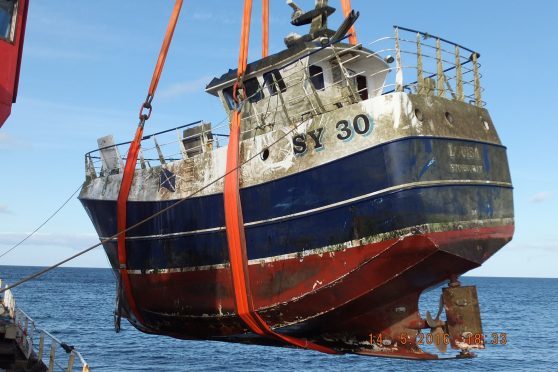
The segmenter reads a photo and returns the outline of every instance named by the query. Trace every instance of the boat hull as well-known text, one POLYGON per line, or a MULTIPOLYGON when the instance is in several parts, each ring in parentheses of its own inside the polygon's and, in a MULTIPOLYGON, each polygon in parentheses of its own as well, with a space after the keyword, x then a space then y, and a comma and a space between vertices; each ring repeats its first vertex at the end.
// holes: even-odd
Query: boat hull
MULTIPOLYGON (((427 233, 421 233, 417 230, 397 238, 338 251, 276 261, 272 264, 252 263, 249 267, 253 296, 260 315, 271 325, 300 336, 320 340, 337 339, 349 334, 353 339, 366 340, 370 333, 380 333, 397 321, 403 320, 417 311, 418 298, 424 290, 477 267, 512 238, 513 224, 490 227, 427 233), (391 313, 398 308, 405 308, 401 315, 378 319, 378 312, 387 307, 391 313)), ((149 331, 187 339, 209 339, 246 333, 246 327, 234 313, 233 292, 228 266, 220 269, 198 270, 131 275, 132 290, 137 304, 142 309, 143 325, 149 331)), ((414 328, 410 322, 404 331, 410 334, 414 328)))
MULTIPOLYGON (((424 137, 407 137, 367 149, 317 167, 269 182, 241 189, 249 265, 249 274, 255 307, 268 324, 284 331, 323 342, 341 343, 344 348, 367 341, 368 335, 389 330, 390 337, 418 332, 418 298, 423 290, 479 266, 512 238, 514 225, 512 191, 504 147, 497 144, 448 138, 424 137)), ((127 236, 128 270, 134 297, 144 323, 131 322, 144 331, 182 338, 235 340, 241 342, 267 343, 260 338, 245 338, 246 327, 235 314, 224 219, 222 193, 187 199, 167 212, 130 231, 127 236)), ((108 237, 116 233, 116 201, 81 198, 101 237, 108 237)), ((128 227, 177 201, 128 201, 128 227)), ((114 241, 103 244, 113 267, 118 268, 114 241)))

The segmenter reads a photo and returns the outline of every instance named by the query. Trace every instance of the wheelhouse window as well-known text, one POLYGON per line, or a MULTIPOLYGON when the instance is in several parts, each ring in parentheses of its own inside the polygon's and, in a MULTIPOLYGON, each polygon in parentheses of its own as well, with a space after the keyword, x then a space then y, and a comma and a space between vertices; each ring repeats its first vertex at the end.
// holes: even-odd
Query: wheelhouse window
POLYGON ((253 103, 257 102, 262 99, 264 98, 263 92, 257 78, 252 78, 245 81, 244 84, 245 89, 248 100, 253 103))
POLYGON ((355 79, 356 79, 357 90, 359 95, 362 100, 364 100, 368 99, 367 81, 365 76, 361 75, 357 75, 355 79))
POLYGON ((0 0, 0 39, 8 40, 9 42, 13 41, 14 35, 14 31, 15 19, 14 14, 16 10, 16 0, 0 0))
MULTIPOLYGON (((252 78, 244 81, 244 89, 249 101, 253 103, 263 99, 264 96, 257 78, 252 78)), ((229 86, 222 90, 223 96, 226 102, 229 109, 231 110, 235 107, 235 103, 233 97, 233 86, 229 86)))
POLYGON ((264 83, 268 88, 269 94, 272 96, 277 94, 278 90, 283 93, 287 90, 286 84, 285 84, 279 71, 277 70, 273 70, 263 74, 264 83))
POLYGON ((235 107, 235 103, 233 97, 233 88, 231 85, 230 87, 224 88, 222 92, 223 92, 223 96, 226 102, 229 109, 231 110, 235 107))
POLYGON ((309 68, 310 81, 316 90, 324 90, 325 86, 323 71, 323 68, 319 66, 315 65, 310 65, 309 68))

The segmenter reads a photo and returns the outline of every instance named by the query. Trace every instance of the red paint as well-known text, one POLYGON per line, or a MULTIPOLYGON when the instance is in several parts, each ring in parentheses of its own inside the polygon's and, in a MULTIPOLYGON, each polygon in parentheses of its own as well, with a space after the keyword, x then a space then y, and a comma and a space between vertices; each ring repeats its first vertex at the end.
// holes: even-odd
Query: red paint
MULTIPOLYGON (((418 319, 406 318, 394 323, 393 317, 379 315, 392 303, 402 302, 406 307, 416 306, 416 300, 424 289, 478 266, 482 263, 460 257, 453 247, 463 247, 467 250, 478 252, 477 246, 483 246, 480 257, 487 257, 510 240, 513 233, 513 225, 405 236, 403 238, 364 245, 329 254, 307 256, 302 259, 294 258, 263 264, 248 265, 248 272, 253 284, 252 291, 254 305, 260 316, 271 326, 281 326, 289 323, 312 324, 330 332, 344 332, 357 335, 361 333, 392 328, 395 334, 404 325, 413 328, 418 319), (490 242, 496 242, 491 249, 490 242), (284 278, 282 282, 273 279, 284 278), (296 276, 305 272, 306 276, 296 276)), ((131 275, 132 285, 143 290, 135 295, 139 307, 152 314, 178 314, 165 318, 172 326, 167 328, 154 319, 150 326, 162 333, 175 332, 174 337, 193 338, 205 338, 243 333, 246 327, 235 314, 229 268, 194 271, 180 273, 131 275)))
POLYGON ((21 64, 28 8, 28 0, 19 0, 17 14, 16 28, 13 43, 0 38, 0 128, 10 115, 12 104, 16 102, 21 64))

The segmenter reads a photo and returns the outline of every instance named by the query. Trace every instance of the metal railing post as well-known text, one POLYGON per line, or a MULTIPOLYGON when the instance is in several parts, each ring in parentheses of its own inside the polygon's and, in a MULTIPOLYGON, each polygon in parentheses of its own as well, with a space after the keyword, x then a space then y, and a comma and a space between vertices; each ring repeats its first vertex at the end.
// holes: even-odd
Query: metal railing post
POLYGON ((295 126, 291 118, 288 113, 283 95, 278 83, 274 74, 271 75, 271 76, 273 80, 273 84, 275 85, 277 94, 279 98, 281 107, 281 109, 285 117, 285 119, 292 128, 296 127, 295 126))
POLYGON ((180 133, 178 129, 175 129, 181 154, 181 155, 183 159, 187 159, 187 154, 186 149, 183 142, 183 137, 180 133))
POLYGON ((153 136, 154 143, 157 151, 159 160, 162 165, 166 164, 163 154, 157 141, 155 136, 153 136))
POLYGON ((476 106, 481 107, 482 105, 481 90, 480 81, 480 77, 478 69, 478 53, 474 52, 472 55, 474 74, 474 86, 475 102, 476 106))
POLYGON ((417 93, 419 94, 423 94, 424 92, 424 88, 423 67, 422 53, 421 48, 420 33, 417 33, 416 37, 417 51, 417 86, 418 84, 417 93))
POLYGON ((139 157, 140 165, 141 169, 145 169, 147 168, 146 163, 144 158, 142 149, 140 147, 139 152, 139 157))
POLYGON ((97 177, 97 176, 94 164, 92 159, 91 158, 90 154, 86 154, 85 159, 86 175, 89 179, 93 179, 97 177))
POLYGON ((49 361, 49 364, 48 371, 53 371, 54 369, 54 365, 56 350, 57 343, 53 340, 52 339, 51 346, 49 361))
POLYGON ((403 73, 401 63, 401 54, 399 42, 399 36, 398 29, 396 26, 395 31, 395 37, 396 59, 396 87, 395 91, 398 92, 402 92, 403 90, 403 73))
POLYGON ((332 51, 335 56, 336 59, 340 69, 342 77, 346 87, 349 94, 349 99, 353 99, 351 103, 355 103, 359 101, 360 97, 358 95, 355 91, 348 77, 350 75, 339 55, 336 51, 335 48, 332 48, 332 51))
POLYGON ((436 41, 436 49, 437 71, 437 92, 439 97, 445 97, 445 78, 443 68, 441 50, 440 41, 439 37, 436 41))
POLYGON ((29 340, 29 348, 27 358, 33 353, 34 347, 34 338, 33 340, 34 335, 34 331, 35 327, 33 322, 31 322, 31 327, 28 334, 29 340))
POLYGON ((460 54, 459 47, 455 46, 455 54, 456 76, 456 99, 460 101, 464 101, 463 85, 462 72, 462 68, 460 58, 460 54))
POLYGON ((72 351, 69 358, 68 363, 66 370, 67 372, 71 372, 73 369, 73 367, 75 359, 75 353, 72 351))
POLYGON ((38 357, 36 358, 40 361, 42 361, 43 354, 44 350, 44 333, 41 332, 39 344, 38 357))
MULTIPOLYGON (((307 82, 311 89, 312 93, 318 107, 319 111, 318 113, 308 96, 310 104, 312 107, 316 112, 316 114, 320 114, 324 112, 325 110, 321 100, 311 80, 311 78, 307 72, 305 67, 301 70, 303 71, 305 81, 307 82)), ((275 78, 272 74, 272 77, 275 82, 275 78)), ((280 88, 276 86, 276 90, 280 88)), ((303 85, 302 83, 303 87, 304 89, 304 83, 303 85)), ((323 71, 322 74, 323 76, 323 71)))

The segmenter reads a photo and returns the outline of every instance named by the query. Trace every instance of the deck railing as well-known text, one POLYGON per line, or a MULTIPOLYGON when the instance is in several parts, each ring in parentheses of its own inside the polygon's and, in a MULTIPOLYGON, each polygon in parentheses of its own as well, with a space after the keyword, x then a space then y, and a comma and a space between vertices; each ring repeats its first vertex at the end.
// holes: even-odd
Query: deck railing
POLYGON ((376 50, 378 55, 384 55, 386 59, 394 58, 396 65, 392 82, 385 85, 392 88, 385 93, 408 90, 417 94, 434 95, 470 103, 480 107, 486 105, 482 100, 481 74, 479 70, 481 66, 478 60, 480 56, 478 52, 440 37, 427 33, 398 26, 394 26, 394 36, 376 40, 369 45, 376 50), (387 47, 381 48, 387 43, 394 43, 394 48, 387 47), (394 52, 395 57, 387 55, 394 52), (409 77, 406 82, 405 77, 409 77))
POLYGON ((297 95, 282 94, 278 82, 274 82, 276 94, 268 94, 268 82, 247 99, 252 114, 243 116, 243 121, 255 123, 245 126, 245 131, 258 131, 265 127, 277 124, 276 116, 282 117, 285 122, 280 124, 293 126, 306 118, 332 110, 348 103, 354 103, 362 100, 361 93, 366 90, 369 97, 403 91, 415 94, 432 95, 465 102, 481 107, 486 104, 482 100, 482 94, 479 53, 461 45, 427 33, 406 28, 394 26, 394 35, 378 39, 372 42, 341 48, 332 45, 317 49, 331 51, 312 63, 322 65, 322 71, 314 75, 309 75, 308 62, 304 56, 288 63, 285 67, 291 68, 288 75, 282 78, 282 85, 286 87, 286 92, 297 91, 297 95), (360 60, 377 57, 386 62, 386 68, 373 71, 352 71, 350 67, 360 60), (386 75, 384 84, 377 87, 358 88, 352 79, 358 76, 376 77, 386 75), (341 73, 339 78, 326 84, 322 89, 316 89, 312 83, 312 79, 320 75, 334 76, 334 69, 339 69, 341 73), (373 53, 355 53, 349 58, 342 60, 337 54, 360 50, 364 47, 373 53), (297 112, 295 107, 302 102, 307 102, 306 112, 297 112), (320 94, 324 92, 331 92, 335 89, 344 89, 343 95, 335 94, 320 94), (256 104, 250 104, 249 99, 256 96, 261 97, 256 104), (335 59, 338 64, 324 63, 335 59))
MULTIPOLYGON (((35 358, 43 363, 48 369, 48 371, 52 371, 56 368, 70 372, 74 370, 74 365, 77 358, 81 366, 82 372, 89 372, 89 366, 81 354, 74 347, 64 343, 46 330, 37 328, 34 320, 22 310, 16 306, 12 291, 6 290, 3 297, 2 304, 8 311, 17 329, 15 341, 21 351, 27 359, 35 358), (57 353, 61 348, 64 353, 62 357, 57 353), (48 360, 42 359, 46 357, 48 352, 48 360)), ((0 279, 0 286, 3 284, 0 279)))
MULTIPOLYGON (((366 43, 351 46, 323 45, 277 68, 283 72, 279 80, 267 81, 243 101, 242 138, 250 138, 269 130, 275 126, 291 128, 312 117, 364 99, 362 93, 366 90, 366 96, 371 97, 397 92, 436 96, 465 102, 481 107, 485 105, 482 99, 482 94, 479 53, 463 46, 434 35, 394 25, 394 35, 366 43), (386 67, 378 70, 356 71, 350 69, 357 63, 370 58, 377 58, 384 61, 386 67), (355 78, 362 75, 371 78, 385 76, 385 82, 378 86, 358 88, 355 78), (322 52, 320 59, 314 56, 313 64, 320 65, 323 71, 310 75, 308 57, 322 52), (337 78, 324 81, 323 88, 317 88, 312 81, 326 74, 337 78), (350 55, 349 58, 341 58, 339 54, 350 55), (364 53, 357 52, 364 48, 369 51, 364 53)), ((187 137, 183 136, 182 129, 200 125, 199 121, 143 137, 136 169, 144 169, 191 157, 187 154, 196 148, 185 149, 184 141, 194 137, 204 137, 210 130, 187 137)), ((93 150, 85 155, 86 176, 93 178, 119 172, 123 169, 128 149, 130 141, 93 150), (101 150, 114 149, 119 165, 110 170, 103 166, 101 150)), ((227 140, 227 134, 216 134, 220 129, 226 133, 229 123, 226 117, 221 123, 210 129, 214 138, 210 141, 202 141, 199 147, 202 153, 221 147, 227 140)))
MULTIPOLYGON (((146 169, 191 157, 188 153, 204 152, 218 149, 228 142, 228 134, 219 133, 215 131, 221 131, 228 130, 228 122, 226 117, 214 127, 209 128, 193 135, 185 136, 183 132, 184 129, 201 125, 203 121, 198 121, 163 131, 147 135, 142 138, 140 153, 135 169, 146 169), (202 138, 199 145, 186 148, 184 142, 195 138, 202 138)), ((91 178, 106 176, 112 173, 117 173, 124 168, 126 160, 126 155, 131 141, 106 146, 89 152, 85 154, 85 164, 87 176, 91 178), (120 166, 116 169, 108 169, 103 166, 101 151, 108 149, 112 149, 119 158, 120 166)))

